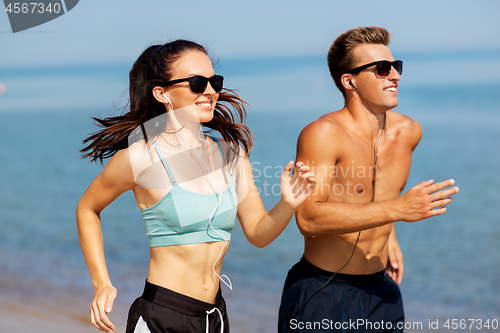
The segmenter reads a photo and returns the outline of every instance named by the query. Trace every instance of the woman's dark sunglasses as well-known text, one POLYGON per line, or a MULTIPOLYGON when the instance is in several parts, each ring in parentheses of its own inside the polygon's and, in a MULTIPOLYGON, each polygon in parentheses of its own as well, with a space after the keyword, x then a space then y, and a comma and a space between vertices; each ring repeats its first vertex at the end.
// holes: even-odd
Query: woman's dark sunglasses
POLYGON ((223 76, 219 75, 215 75, 209 78, 201 76, 194 76, 182 79, 173 80, 161 83, 158 85, 166 87, 179 83, 187 81, 189 82, 190 88, 194 93, 202 93, 206 90, 208 81, 216 93, 221 91, 223 87, 223 76))
POLYGON ((403 62, 400 60, 396 60, 392 62, 385 60, 381 60, 383 61, 378 61, 374 62, 358 67, 355 68, 345 73, 352 74, 356 74, 363 70, 375 65, 377 66, 377 71, 378 75, 383 76, 388 76, 390 73, 392 67, 394 67, 397 72, 401 75, 403 70, 403 62))

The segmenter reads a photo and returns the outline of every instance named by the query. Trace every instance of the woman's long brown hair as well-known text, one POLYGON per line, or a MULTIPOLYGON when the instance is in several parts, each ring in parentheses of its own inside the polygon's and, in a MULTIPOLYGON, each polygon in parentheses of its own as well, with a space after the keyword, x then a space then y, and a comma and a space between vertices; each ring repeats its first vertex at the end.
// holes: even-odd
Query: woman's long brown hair
MULTIPOLYGON (((88 145, 81 150, 83 158, 90 158, 93 162, 98 160, 102 163, 104 159, 111 157, 120 150, 129 147, 129 135, 137 128, 142 128, 144 140, 149 141, 145 131, 144 123, 166 112, 164 105, 156 100, 152 93, 153 88, 161 82, 170 81, 172 74, 172 64, 180 58, 183 53, 189 51, 200 51, 207 54, 206 50, 199 44, 184 40, 179 40, 162 45, 155 45, 148 48, 141 54, 134 64, 129 76, 129 92, 130 98, 128 104, 125 108, 129 110, 118 116, 103 118, 92 118, 102 129, 88 136, 83 143, 88 145)), ((238 147, 240 143, 248 156, 253 145, 253 135, 249 128, 243 124, 246 116, 245 106, 246 102, 239 97, 235 92, 229 89, 224 89, 219 95, 214 112, 213 120, 202 125, 221 133, 225 142, 235 143, 238 147)))

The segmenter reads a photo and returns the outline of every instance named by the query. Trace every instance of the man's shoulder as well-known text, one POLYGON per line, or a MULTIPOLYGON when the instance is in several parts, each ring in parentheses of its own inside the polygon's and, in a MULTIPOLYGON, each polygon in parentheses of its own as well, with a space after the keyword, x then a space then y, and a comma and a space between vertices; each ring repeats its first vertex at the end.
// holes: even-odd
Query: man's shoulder
POLYGON ((304 127, 301 133, 301 136, 314 137, 321 137, 330 136, 336 134, 345 130, 343 126, 339 117, 339 111, 335 111, 324 115, 315 120, 304 127))
POLYGON ((406 126, 412 126, 419 127, 420 125, 419 123, 410 117, 393 110, 388 110, 387 113, 388 117, 389 117, 394 121, 399 124, 406 126))
POLYGON ((416 146, 420 140, 422 136, 422 128, 420 124, 409 116, 401 114, 395 111, 391 110, 387 114, 393 127, 397 129, 397 134, 404 137, 408 139, 411 144, 416 146))

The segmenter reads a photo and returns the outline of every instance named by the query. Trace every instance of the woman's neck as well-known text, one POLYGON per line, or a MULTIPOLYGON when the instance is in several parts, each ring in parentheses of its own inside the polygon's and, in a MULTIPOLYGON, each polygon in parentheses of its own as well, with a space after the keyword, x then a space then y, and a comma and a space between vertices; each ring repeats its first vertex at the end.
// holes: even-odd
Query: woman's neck
POLYGON ((167 112, 168 118, 167 127, 166 131, 170 139, 171 137, 175 143, 179 144, 185 148, 190 149, 198 147, 205 143, 205 136, 202 131, 202 126, 200 122, 192 121, 185 121, 181 118, 176 116, 175 111, 173 112, 167 112))

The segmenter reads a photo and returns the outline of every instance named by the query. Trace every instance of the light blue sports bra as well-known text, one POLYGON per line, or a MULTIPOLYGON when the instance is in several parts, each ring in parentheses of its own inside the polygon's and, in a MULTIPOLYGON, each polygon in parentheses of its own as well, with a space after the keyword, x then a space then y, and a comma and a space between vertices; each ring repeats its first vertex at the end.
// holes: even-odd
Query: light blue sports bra
MULTIPOLYGON (((186 244, 230 240, 231 232, 234 226, 237 209, 237 199, 234 179, 230 171, 230 186, 220 193, 207 194, 190 191, 178 185, 171 171, 156 142, 152 141, 172 184, 171 190, 156 204, 141 211, 145 225, 150 247, 186 244), (214 214, 214 210, 220 198, 221 201, 214 214), (214 215, 211 222, 212 228, 210 222, 212 214, 214 215)), ((214 139, 218 146, 224 159, 224 154, 218 140, 214 139)))

